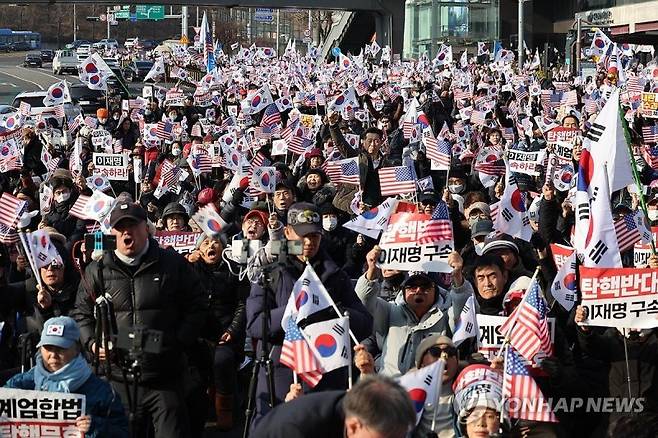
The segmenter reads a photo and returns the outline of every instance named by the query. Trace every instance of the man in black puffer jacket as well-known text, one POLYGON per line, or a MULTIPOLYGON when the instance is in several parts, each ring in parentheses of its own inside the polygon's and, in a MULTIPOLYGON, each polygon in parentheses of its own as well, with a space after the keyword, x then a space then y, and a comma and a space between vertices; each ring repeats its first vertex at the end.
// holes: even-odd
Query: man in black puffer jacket
MULTIPOLYGON (((185 408, 183 392, 186 364, 184 348, 193 344, 199 335, 206 317, 207 301, 198 277, 190 265, 178 253, 160 248, 154 239, 149 238, 145 211, 137 204, 122 201, 112 210, 111 219, 112 231, 117 239, 117 249, 112 252, 105 252, 101 261, 90 264, 85 271, 86 281, 81 282, 73 315, 80 327, 83 347, 104 359, 106 353, 102 348, 96 349, 94 335, 96 320, 94 314, 94 299, 102 293, 108 294, 113 304, 118 333, 132 332, 137 325, 162 332, 162 352, 158 354, 145 354, 142 363, 142 374, 138 401, 138 412, 148 413, 152 417, 156 437, 190 437, 187 412, 185 408)), ((113 366, 112 384, 128 407, 124 384, 118 367, 113 366)), ((146 429, 138 428, 137 436, 146 435, 146 429)), ((123 356, 119 350, 114 356, 123 356)))

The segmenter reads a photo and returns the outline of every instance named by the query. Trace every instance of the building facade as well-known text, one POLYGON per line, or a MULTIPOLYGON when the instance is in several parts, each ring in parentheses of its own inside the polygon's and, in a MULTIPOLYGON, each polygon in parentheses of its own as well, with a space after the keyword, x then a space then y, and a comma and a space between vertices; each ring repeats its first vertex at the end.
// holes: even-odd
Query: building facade
POLYGON ((460 47, 465 46, 474 46, 477 41, 492 41, 500 38, 500 0, 406 0, 404 47, 403 56, 407 58, 417 58, 426 51, 431 58, 435 55, 441 43, 445 43, 460 47))

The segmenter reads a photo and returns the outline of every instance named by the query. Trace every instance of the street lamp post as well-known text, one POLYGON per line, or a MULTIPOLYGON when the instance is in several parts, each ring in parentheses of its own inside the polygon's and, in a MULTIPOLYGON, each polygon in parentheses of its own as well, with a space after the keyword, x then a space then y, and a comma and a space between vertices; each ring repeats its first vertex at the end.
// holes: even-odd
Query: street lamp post
POLYGON ((523 35, 524 29, 524 16, 523 12, 524 12, 523 6, 524 0, 518 0, 518 65, 520 70, 523 66, 524 56, 524 50, 523 43, 524 39, 523 35))

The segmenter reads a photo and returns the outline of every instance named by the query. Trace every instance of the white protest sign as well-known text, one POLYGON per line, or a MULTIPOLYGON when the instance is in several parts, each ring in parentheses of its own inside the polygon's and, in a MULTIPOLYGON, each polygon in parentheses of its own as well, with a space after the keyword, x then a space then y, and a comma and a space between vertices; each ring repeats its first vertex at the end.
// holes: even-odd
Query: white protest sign
POLYGON ((117 180, 126 181, 129 179, 128 160, 128 156, 124 154, 93 153, 94 171, 106 176, 109 180, 117 180))
POLYGON ((101 149, 105 151, 112 151, 112 137, 111 133, 103 129, 96 129, 92 131, 91 138, 92 145, 96 147, 97 149, 101 149))
POLYGON ((648 268, 644 269, 630 268, 588 268, 580 267, 580 289, 582 297, 582 304, 587 310, 587 319, 582 325, 624 328, 646 329, 658 327, 658 270, 648 268))
POLYGON ((509 169, 513 172, 521 173, 533 176, 538 176, 539 174, 538 166, 542 165, 545 153, 545 150, 535 152, 531 152, 512 150, 508 150, 508 161, 509 169))
MULTIPOLYGON (((490 360, 495 357, 502 346, 504 342, 504 336, 499 333, 498 329, 508 318, 504 316, 498 316, 477 314, 477 319, 480 332, 480 337, 478 340, 478 351, 483 354, 486 358, 490 360)), ((555 335, 555 318, 549 318, 548 321, 550 335, 552 344, 554 343, 555 335)), ((541 352, 536 357, 534 362, 540 362, 541 352)))
POLYGON ((86 399, 84 395, 78 394, 0 388, 0 437, 27 437, 26 432, 31 437, 83 437, 76 427, 76 418, 86 413, 86 399))
POLYGON ((381 251, 378 261, 380 267, 384 269, 417 270, 429 272, 441 272, 448 273, 453 271, 447 262, 448 256, 454 249, 453 240, 447 240, 425 244, 421 243, 427 227, 430 222, 430 215, 415 213, 397 213, 390 216, 389 222, 380 239, 379 244, 381 251))

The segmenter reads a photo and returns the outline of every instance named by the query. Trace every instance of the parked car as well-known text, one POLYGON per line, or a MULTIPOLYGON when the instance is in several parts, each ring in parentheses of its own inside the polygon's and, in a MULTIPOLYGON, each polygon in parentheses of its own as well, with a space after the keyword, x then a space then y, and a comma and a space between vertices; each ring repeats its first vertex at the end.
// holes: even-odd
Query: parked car
POLYGON ((54 51, 49 49, 41 49, 40 54, 41 54, 41 58, 43 62, 52 62, 54 57, 54 51))
POLYGON ((94 43, 92 47, 96 49, 105 49, 118 48, 119 45, 117 40, 115 39, 103 39, 99 41, 95 43, 94 43))
POLYGON ((137 61, 132 61, 125 67, 123 71, 123 75, 128 82, 139 81, 143 81, 148 72, 150 71, 154 64, 154 62, 146 60, 135 60, 137 61))
POLYGON ((66 50, 67 49, 77 49, 80 45, 85 44, 91 44, 91 42, 87 40, 77 40, 65 45, 66 50))
POLYGON ((151 50, 155 48, 160 44, 160 40, 149 39, 148 40, 144 40, 140 41, 140 45, 143 50, 147 51, 151 50))
POLYGON ((81 44, 76 50, 78 61, 81 61, 87 58, 91 53, 91 45, 89 44, 81 44))
POLYGON ((14 51, 28 51, 32 49, 30 43, 23 41, 17 41, 19 42, 14 42, 10 44, 11 50, 14 51))
MULTIPOLYGON (((15 108, 19 108, 21 102, 25 102, 31 105, 31 112, 27 119, 28 121, 32 122, 37 119, 37 116, 40 115, 44 118, 54 117, 54 107, 46 107, 43 102, 43 100, 49 92, 45 91, 24 92, 17 94, 14 98, 12 105, 15 108)), ((66 102, 64 106, 65 115, 67 119, 74 118, 79 114, 81 114, 81 109, 77 104, 66 102)))
POLYGON ((96 90, 90 89, 84 84, 77 84, 69 85, 69 93, 74 104, 77 104, 85 115, 94 115, 97 109, 105 106, 105 92, 101 90, 96 90))
POLYGON ((0 42, 0 51, 5 52, 10 52, 11 50, 11 44, 7 42, 0 42))
POLYGON ((78 58, 76 54, 73 50, 57 50, 53 59, 52 64, 52 72, 57 75, 61 74, 65 72, 69 72, 73 74, 77 74, 78 70, 78 58))
POLYGON ((31 53, 27 53, 23 62, 23 66, 26 67, 42 67, 42 61, 40 52, 29 52, 31 53))

